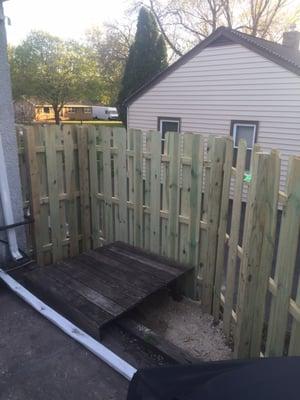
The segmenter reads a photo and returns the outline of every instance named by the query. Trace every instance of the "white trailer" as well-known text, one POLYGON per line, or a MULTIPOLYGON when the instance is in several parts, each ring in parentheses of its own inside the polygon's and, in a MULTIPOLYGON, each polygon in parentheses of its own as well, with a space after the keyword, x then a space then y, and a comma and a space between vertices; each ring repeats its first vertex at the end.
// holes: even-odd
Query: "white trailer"
POLYGON ((92 113, 93 119, 104 120, 117 120, 119 117, 116 107, 98 106, 92 106, 92 113))

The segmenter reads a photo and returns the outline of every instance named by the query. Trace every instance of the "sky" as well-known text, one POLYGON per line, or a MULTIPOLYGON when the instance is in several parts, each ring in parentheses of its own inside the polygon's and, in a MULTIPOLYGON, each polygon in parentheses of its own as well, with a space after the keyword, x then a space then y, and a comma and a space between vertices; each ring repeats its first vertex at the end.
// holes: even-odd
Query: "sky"
POLYGON ((119 19, 128 6, 127 0, 28 0, 10 0, 4 2, 5 14, 11 21, 11 26, 7 26, 8 41, 12 44, 17 44, 21 42, 31 30, 43 30, 55 35, 65 38, 79 39, 83 37, 85 32, 93 26, 98 26, 105 22, 111 22, 119 19))

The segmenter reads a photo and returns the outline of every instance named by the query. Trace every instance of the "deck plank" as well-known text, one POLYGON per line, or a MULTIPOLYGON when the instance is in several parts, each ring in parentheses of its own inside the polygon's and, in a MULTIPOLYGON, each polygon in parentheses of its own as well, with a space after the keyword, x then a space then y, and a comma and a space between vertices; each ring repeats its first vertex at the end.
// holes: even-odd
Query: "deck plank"
POLYGON ((29 269, 22 268, 11 273, 13 277, 40 298, 93 336, 98 337, 101 329, 106 325, 135 307, 149 296, 172 282, 190 270, 189 267, 180 265, 160 256, 156 256, 152 254, 119 242, 115 242, 103 247, 87 251, 77 256, 65 259, 49 266, 31 265, 29 269))

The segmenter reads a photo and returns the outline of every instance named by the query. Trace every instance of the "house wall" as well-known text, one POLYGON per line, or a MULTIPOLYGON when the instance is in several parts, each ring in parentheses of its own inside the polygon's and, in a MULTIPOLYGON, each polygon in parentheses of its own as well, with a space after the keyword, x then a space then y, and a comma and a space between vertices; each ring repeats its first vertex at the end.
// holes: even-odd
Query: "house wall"
POLYGON ((203 134, 228 135, 230 131, 230 120, 252 120, 259 121, 259 125, 257 141, 265 151, 274 148, 281 149, 283 161, 283 179, 287 166, 287 161, 289 154, 300 154, 300 77, 280 66, 240 45, 234 44, 216 47, 209 47, 171 73, 131 104, 128 109, 128 128, 145 129, 157 129, 157 117, 181 117, 181 132, 191 131, 203 134))
MULTIPOLYGON (((6 48, 6 35, 4 22, 1 18, 3 14, 2 1, 0 1, 0 94, 0 133, 3 147, 7 170, 15 221, 23 221, 23 209, 21 189, 19 174, 18 159, 16 136, 15 132, 13 112, 13 106, 10 80, 9 67, 6 48)), ((24 228, 22 227, 17 229, 18 234, 19 246, 24 249, 25 243, 24 228)), ((6 260, 7 253, 6 246, 0 243, 0 263, 6 260)), ((0 225, 4 224, 1 202, 0 203, 0 225)), ((0 232, 0 239, 6 239, 6 233, 0 232)))

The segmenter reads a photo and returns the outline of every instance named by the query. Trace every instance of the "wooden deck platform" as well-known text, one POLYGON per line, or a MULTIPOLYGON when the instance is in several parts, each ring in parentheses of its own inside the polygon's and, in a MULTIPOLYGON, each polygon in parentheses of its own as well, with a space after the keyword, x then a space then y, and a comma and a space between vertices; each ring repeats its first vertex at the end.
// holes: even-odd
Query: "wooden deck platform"
POLYGON ((187 272, 189 268, 169 261, 159 256, 151 254, 122 243, 117 242, 97 249, 89 251, 49 266, 41 267, 35 264, 10 272, 13 277, 45 302, 95 338, 99 338, 100 331, 104 326, 133 308, 149 296, 172 282, 187 272))

